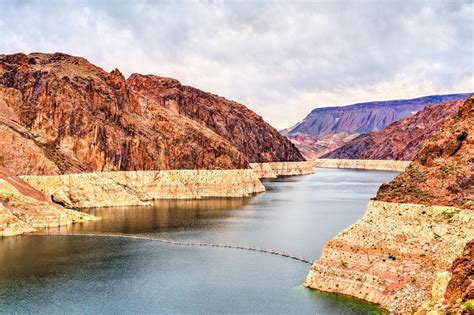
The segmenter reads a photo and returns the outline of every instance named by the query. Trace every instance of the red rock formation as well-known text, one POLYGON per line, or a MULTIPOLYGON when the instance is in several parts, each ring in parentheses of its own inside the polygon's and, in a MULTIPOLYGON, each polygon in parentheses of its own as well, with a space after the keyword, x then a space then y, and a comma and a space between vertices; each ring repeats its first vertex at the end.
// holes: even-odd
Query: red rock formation
POLYGON ((445 122, 456 115, 463 101, 447 101, 442 103, 434 105, 429 105, 419 112, 413 115, 393 123, 386 128, 380 131, 374 131, 360 135, 351 141, 335 150, 322 156, 321 158, 340 159, 386 160, 412 160, 425 142, 437 131, 442 128, 445 122))
MULTIPOLYGON (((28 54, 0 55, 0 127, 2 131, 0 138, 0 163, 21 174, 52 174, 88 171, 183 169, 220 169, 245 168, 249 165, 246 156, 226 138, 219 135, 195 121, 164 107, 148 107, 137 99, 118 70, 108 73, 83 59, 60 53, 52 54, 28 54)), ((257 137, 252 136, 262 130, 248 130, 242 126, 233 130, 235 138, 240 138, 250 148, 263 151, 263 157, 282 159, 300 154, 292 147, 282 144, 281 139, 267 133, 257 137), (279 153, 274 155, 272 149, 279 153)), ((255 121, 255 114, 241 106, 239 119, 243 121, 255 121)), ((207 94, 200 92, 199 98, 206 98, 207 94)), ((194 106, 191 100, 187 100, 188 106, 194 106)), ((250 129, 255 125, 243 124, 250 129)))
POLYGON ((458 299, 460 299, 465 302, 474 299, 474 240, 473 240, 466 244, 463 255, 454 261, 449 271, 452 273, 451 279, 448 283, 445 294, 446 303, 451 304, 456 304, 458 299))
POLYGON ((445 205, 474 210, 474 123, 474 95, 464 102, 464 103, 455 117, 450 120, 447 124, 427 142, 406 171, 390 182, 381 186, 377 194, 377 200, 407 203, 417 203, 429 205, 445 205))
POLYGON ((178 80, 148 75, 133 74, 127 81, 132 91, 138 95, 144 112, 155 111, 158 106, 165 108, 178 114, 183 115, 210 129, 231 143, 251 162, 305 161, 303 157, 290 141, 278 133, 278 131, 265 122, 261 117, 241 104, 188 86, 182 86, 178 80))

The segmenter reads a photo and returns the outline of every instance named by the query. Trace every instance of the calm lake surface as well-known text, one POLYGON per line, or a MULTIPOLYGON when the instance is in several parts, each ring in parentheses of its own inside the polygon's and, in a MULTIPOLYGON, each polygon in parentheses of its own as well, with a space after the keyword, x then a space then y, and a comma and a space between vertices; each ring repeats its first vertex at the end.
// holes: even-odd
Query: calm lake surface
MULTIPOLYGON (((0 313, 44 313, 53 314, 76 313, 205 313, 363 314, 378 313, 377 308, 357 300, 307 289, 301 286, 311 266, 288 258, 250 251, 222 248, 171 245, 147 240, 78 236, 22 236, 0 239, 0 313)), ((161 201, 150 207, 107 208, 87 210, 103 220, 59 229, 65 232, 106 232, 150 235, 175 239, 255 246, 283 251, 314 259, 319 257, 326 242, 343 229, 361 217, 370 198, 374 196, 380 184, 393 178, 397 173, 392 172, 317 169, 314 175, 282 178, 265 182, 267 192, 250 198, 183 201, 161 201)))

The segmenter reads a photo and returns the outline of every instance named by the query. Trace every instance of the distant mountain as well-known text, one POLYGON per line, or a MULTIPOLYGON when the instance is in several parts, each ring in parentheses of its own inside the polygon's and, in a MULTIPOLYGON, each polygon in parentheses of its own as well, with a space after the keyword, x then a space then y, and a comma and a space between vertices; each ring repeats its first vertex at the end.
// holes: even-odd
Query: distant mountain
POLYGON ((436 132, 440 130, 447 121, 456 115, 464 101, 460 100, 458 101, 448 101, 433 105, 429 105, 417 113, 395 122, 390 125, 386 128, 380 131, 374 131, 360 135, 346 144, 335 150, 322 156, 322 158, 339 159, 350 159, 401 160, 412 160, 425 142, 436 132))
POLYGON ((470 94, 464 94, 435 95, 403 100, 383 101, 360 103, 346 106, 334 107, 317 108, 311 111, 301 122, 290 128, 281 131, 282 134, 287 136, 298 148, 302 148, 305 158, 314 159, 334 150, 353 139, 359 134, 383 129, 392 123, 401 119, 409 116, 421 110, 428 105, 433 104, 438 104, 447 101, 454 101, 467 99, 470 94), (334 142, 330 139, 338 139, 334 142))

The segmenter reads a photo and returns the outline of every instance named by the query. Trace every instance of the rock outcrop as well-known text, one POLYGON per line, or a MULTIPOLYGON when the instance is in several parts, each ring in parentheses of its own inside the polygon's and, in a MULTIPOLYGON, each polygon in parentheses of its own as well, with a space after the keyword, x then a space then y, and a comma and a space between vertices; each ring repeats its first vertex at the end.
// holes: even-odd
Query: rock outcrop
POLYGON ((346 144, 331 152, 324 155, 320 158, 339 159, 385 160, 403 160, 408 161, 412 160, 419 151, 422 146, 435 132, 439 131, 448 120, 456 115, 463 101, 447 101, 440 104, 433 105, 429 105, 419 112, 413 115, 393 123, 381 131, 374 131, 362 134, 358 136, 346 144))
POLYGON ((250 169, 242 169, 238 170, 181 170, 147 171, 109 172, 72 174, 45 176, 22 176, 23 180, 36 189, 51 197, 53 202, 69 208, 79 208, 142 205, 149 204, 150 200, 165 199, 195 199, 215 197, 244 197, 265 191, 264 187, 254 171, 250 169))
POLYGON ((380 188, 375 201, 371 201, 363 218, 339 234, 325 246, 322 256, 313 266, 305 283, 307 287, 354 296, 379 304, 393 313, 401 314, 410 313, 425 314, 430 311, 446 312, 450 307, 467 308, 472 302, 465 301, 473 298, 472 272, 473 268, 472 251, 474 232, 473 189, 474 177, 473 170, 474 128, 472 123, 474 119, 473 96, 464 102, 457 115, 426 143, 405 172, 380 188))
POLYGON ((313 164, 312 162, 272 162, 270 163, 250 163, 250 166, 259 178, 275 178, 279 177, 284 176, 305 175, 314 173, 313 164))
POLYGON ((0 166, 0 237, 16 235, 34 231, 36 228, 49 227, 53 227, 95 219, 92 216, 72 210, 65 209, 48 201, 46 197, 40 192, 18 177, 4 168, 0 166))
POLYGON ((321 257, 313 266, 304 285, 321 290, 354 296, 380 305, 394 313, 404 314, 416 312, 426 301, 432 300, 432 285, 449 269, 452 263, 463 251, 465 244, 474 237, 474 212, 451 207, 418 205, 371 201, 363 218, 340 233, 327 244, 321 257))
POLYGON ((384 160, 359 160, 337 159, 324 159, 320 158, 313 161, 313 166, 321 168, 330 168, 353 169, 378 170, 389 171, 395 171, 402 172, 409 166, 410 162, 408 161, 384 160))
POLYGON ((443 95, 427 96, 413 99, 363 103, 346 106, 317 108, 310 112, 301 122, 290 128, 281 131, 282 133, 295 143, 297 147, 301 149, 307 159, 319 158, 323 155, 332 151, 354 139, 358 135, 372 131, 382 130, 394 122, 409 116, 421 110, 431 104, 437 104, 448 101, 466 100, 470 94, 453 94, 451 95, 443 95))
POLYGON ((81 58, 60 53, 50 54, 33 53, 29 54, 0 55, 0 163, 18 174, 29 175, 46 175, 88 172, 184 169, 248 169, 248 162, 271 161, 303 161, 302 156, 293 145, 254 113, 242 105, 192 88, 183 86, 170 79, 165 87, 161 90, 147 80, 140 86, 137 74, 127 82, 118 69, 109 73, 81 58), (154 97, 163 94, 162 98, 154 97))
POLYGON ((428 141, 417 155, 406 171, 398 176, 391 182, 381 186, 377 194, 377 200, 408 203, 417 203, 431 205, 445 205, 474 210, 474 96, 471 96, 462 106, 456 116, 428 141))
POLYGON ((271 162, 304 161, 302 156, 293 144, 267 123, 258 115, 243 105, 209 93, 188 86, 184 86, 174 79, 149 75, 133 74, 126 80, 131 89, 138 97, 145 112, 154 110, 158 107, 162 107, 193 120, 224 138, 237 148, 249 162, 256 163, 271 162))

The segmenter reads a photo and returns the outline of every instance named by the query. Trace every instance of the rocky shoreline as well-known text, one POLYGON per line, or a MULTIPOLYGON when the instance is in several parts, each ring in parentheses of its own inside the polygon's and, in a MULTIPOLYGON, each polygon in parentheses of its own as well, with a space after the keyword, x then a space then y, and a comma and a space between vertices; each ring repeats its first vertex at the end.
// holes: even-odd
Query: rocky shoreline
POLYGON ((314 173, 313 164, 312 162, 272 162, 268 163, 250 163, 249 167, 250 166, 260 179, 276 178, 281 176, 285 176, 306 175, 314 173))
POLYGON ((442 303, 445 291, 451 275, 448 271, 454 260, 462 254, 466 244, 474 237, 474 215, 472 211, 453 207, 371 201, 363 218, 340 233, 327 244, 320 259, 314 263, 304 284, 307 287, 325 291, 350 295, 377 304, 394 313, 412 313, 425 308, 432 309, 432 305, 442 303))
POLYGON ((97 219, 90 215, 77 211, 66 209, 50 201, 40 192, 29 185, 24 181, 4 168, 0 167, 0 237, 11 236, 33 231, 37 228, 55 227, 80 222, 97 219))
POLYGON ((390 171, 394 171, 403 172, 410 163, 410 161, 386 160, 363 160, 341 159, 317 159, 312 162, 314 167, 325 168, 355 169, 377 170, 390 171))
MULTIPOLYGON (((389 182, 381 185, 375 199, 371 201, 363 218, 340 233, 327 244, 320 259, 314 264, 305 283, 307 287, 354 296, 378 304, 395 314, 421 314, 472 313, 474 302, 474 202, 474 176, 473 172, 474 132, 473 118, 474 110, 474 95, 464 102, 457 114, 426 142, 405 171, 389 182)), ((327 162, 337 166, 355 166, 358 162, 336 161, 327 162)), ((390 160, 385 166, 394 166, 390 160)))
POLYGON ((68 208, 80 208, 147 205, 150 201, 160 199, 195 199, 217 197, 244 197, 265 191, 264 187, 255 173, 249 169, 239 170, 179 170, 145 171, 106 172, 72 174, 45 176, 21 176, 24 180, 47 196, 51 196, 52 201, 68 208))
POLYGON ((251 169, 217 170, 181 170, 101 172, 38 176, 34 175, 16 176, 4 169, 5 173, 0 178, 0 188, 2 200, 10 200, 0 204, 0 236, 11 236, 33 231, 37 228, 59 226, 96 218, 81 212, 70 210, 83 208, 146 205, 150 205, 152 200, 165 199, 237 198, 245 197, 266 191, 259 178, 273 178, 283 176, 309 174, 314 172, 310 162, 280 162, 276 163, 254 163, 251 169))

